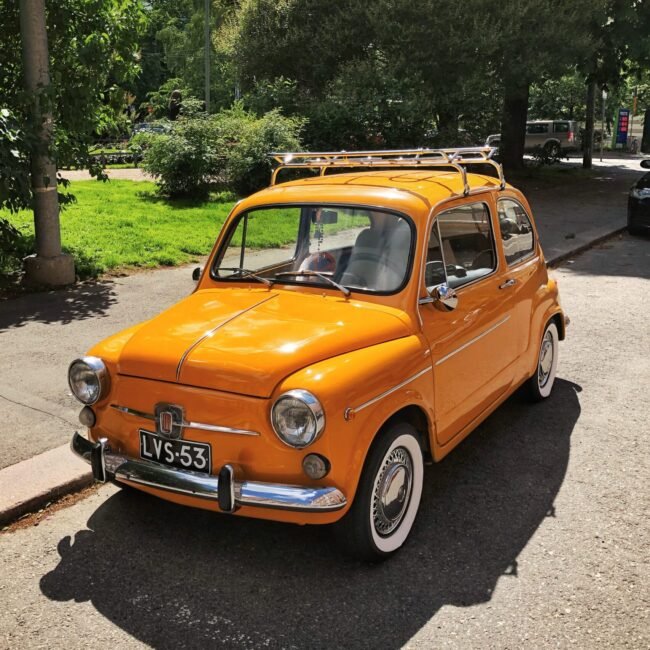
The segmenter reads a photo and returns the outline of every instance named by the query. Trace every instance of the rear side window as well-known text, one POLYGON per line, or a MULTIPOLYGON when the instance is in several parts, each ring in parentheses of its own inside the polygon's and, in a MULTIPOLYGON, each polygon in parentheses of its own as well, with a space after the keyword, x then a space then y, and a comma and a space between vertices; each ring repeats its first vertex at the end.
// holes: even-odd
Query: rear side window
POLYGON ((534 254, 534 234, 531 222, 523 207, 515 201, 508 199, 500 199, 498 203, 498 214, 502 243, 507 264, 512 265, 534 254))
POLYGON ((496 258, 489 211, 485 203, 475 203, 454 208, 439 215, 433 225, 428 248, 425 275, 426 286, 431 287, 446 281, 449 287, 456 288, 490 274, 496 267, 496 258))
POLYGON ((568 122, 555 122, 554 125, 554 132, 559 133, 567 133, 570 131, 569 124, 568 122))

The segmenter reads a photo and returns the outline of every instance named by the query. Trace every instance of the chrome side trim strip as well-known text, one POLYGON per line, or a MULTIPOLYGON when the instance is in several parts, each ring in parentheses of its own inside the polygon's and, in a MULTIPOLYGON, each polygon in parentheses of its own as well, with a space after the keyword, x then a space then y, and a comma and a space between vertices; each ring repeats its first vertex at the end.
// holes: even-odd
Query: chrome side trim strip
MULTIPOLYGON (((258 436, 261 434, 256 431, 240 429, 205 423, 195 422, 184 422, 176 425, 183 429, 196 429, 214 432, 252 436, 258 436)), ((115 404, 111 404, 110 407, 120 412, 124 413, 152 421, 155 421, 155 415, 115 404)))
POLYGON ((261 434, 256 431, 239 429, 217 425, 213 425, 205 423, 193 422, 186 422, 181 425, 182 428, 191 429, 197 429, 215 432, 251 436, 258 436, 261 434))
POLYGON ((259 302, 246 308, 236 313, 218 325, 206 332, 193 343, 189 347, 183 354, 177 366, 176 373, 176 381, 180 381, 180 376, 183 364, 191 352, 207 339, 212 337, 218 330, 231 322, 240 316, 277 296, 274 294, 265 298, 259 302))
POLYGON ((395 386, 385 391, 364 403, 356 407, 348 407, 344 413, 344 419, 349 420, 358 412, 374 404, 389 395, 405 386, 426 373, 431 371, 432 367, 430 366, 422 370, 395 386))
POLYGON ((510 319, 510 315, 508 315, 497 323, 493 325, 489 328, 480 334, 451 352, 436 361, 434 365, 438 366, 484 337, 502 325, 510 319))
POLYGON ((155 421, 155 415, 144 412, 115 404, 110 404, 110 407, 120 412, 124 413, 138 417, 150 420, 155 421))
MULTIPOLYGON (((100 454, 107 473, 106 478, 121 482, 125 481, 170 492, 189 495, 219 503, 219 480, 218 476, 183 470, 142 459, 132 458, 113 452, 107 444, 94 443, 75 432, 71 442, 71 447, 73 452, 90 464, 92 453, 100 454)), ((235 503, 239 506, 247 506, 306 512, 328 512, 342 509, 347 503, 345 496, 339 489, 332 486, 318 486, 310 487, 253 481, 237 481, 233 471, 232 492, 235 503)))

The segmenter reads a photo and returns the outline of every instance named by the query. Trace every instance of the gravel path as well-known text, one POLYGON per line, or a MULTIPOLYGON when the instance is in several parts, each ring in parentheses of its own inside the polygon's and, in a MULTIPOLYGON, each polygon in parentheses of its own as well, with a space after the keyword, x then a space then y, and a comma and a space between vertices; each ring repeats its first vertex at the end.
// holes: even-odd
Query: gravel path
MULTIPOLYGON (((125 169, 107 169, 106 172, 110 179, 121 179, 126 180, 141 181, 146 180, 151 181, 154 179, 140 168, 127 168, 125 169)), ((71 181, 82 180, 92 180, 93 178, 87 170, 61 170, 61 176, 71 181)))

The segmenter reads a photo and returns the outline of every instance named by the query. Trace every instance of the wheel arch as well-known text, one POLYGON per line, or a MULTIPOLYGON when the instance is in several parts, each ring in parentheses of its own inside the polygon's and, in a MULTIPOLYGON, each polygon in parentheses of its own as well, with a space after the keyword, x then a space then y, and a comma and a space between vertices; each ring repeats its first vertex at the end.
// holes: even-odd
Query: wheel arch
POLYGON ((420 405, 415 404, 411 404, 401 408, 390 416, 380 427, 375 436, 375 440, 384 431, 392 425, 401 422, 405 422, 411 425, 417 431, 420 444, 424 454, 431 454, 430 442, 431 436, 431 427, 426 413, 420 405))
POLYGON ((560 341, 564 340, 566 336, 566 325, 564 316, 562 312, 557 312, 550 317, 547 321, 544 326, 544 331, 551 322, 555 323, 558 330, 558 336, 560 341))

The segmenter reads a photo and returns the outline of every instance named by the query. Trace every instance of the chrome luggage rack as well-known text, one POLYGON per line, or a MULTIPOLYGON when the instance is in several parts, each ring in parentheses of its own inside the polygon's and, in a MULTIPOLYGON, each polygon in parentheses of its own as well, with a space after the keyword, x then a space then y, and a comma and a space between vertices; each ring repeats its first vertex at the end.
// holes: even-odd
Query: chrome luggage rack
POLYGON ((417 149, 340 152, 272 152, 268 156, 279 164, 272 173, 271 186, 276 184, 279 172, 286 169, 320 169, 320 175, 325 176, 327 169, 338 168, 361 168, 388 167, 392 168, 433 167, 451 167, 460 173, 464 188, 464 196, 470 193, 465 165, 476 164, 487 164, 497 171, 500 190, 505 189, 506 183, 502 166, 492 158, 496 150, 494 147, 477 147, 450 148, 440 149, 417 149))

